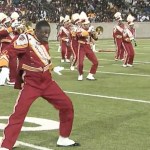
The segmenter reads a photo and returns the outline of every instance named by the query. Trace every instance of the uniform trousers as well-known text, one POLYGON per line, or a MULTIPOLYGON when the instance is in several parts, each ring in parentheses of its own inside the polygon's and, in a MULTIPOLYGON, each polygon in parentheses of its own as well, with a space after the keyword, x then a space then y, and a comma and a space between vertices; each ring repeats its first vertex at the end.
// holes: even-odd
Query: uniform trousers
POLYGON ((61 44, 61 53, 62 59, 70 59, 72 53, 71 52, 71 48, 69 44, 68 46, 66 41, 62 41, 61 44))
POLYGON ((4 131, 4 134, 1 146, 2 147, 9 148, 7 149, 12 150, 12 148, 16 141, 20 132, 26 116, 32 103, 39 97, 41 97, 45 100, 50 104, 52 104, 58 111, 59 109, 59 115, 60 121, 59 134, 64 137, 68 137, 70 135, 72 128, 73 120, 74 116, 74 112, 72 103, 68 96, 63 92, 56 82, 51 79, 51 74, 47 71, 43 73, 42 72, 38 73, 27 71, 24 74, 24 84, 18 96, 18 98, 15 105, 13 113, 10 115, 8 123, 4 131))
POLYGON ((75 66, 77 61, 78 49, 78 41, 76 39, 72 39, 71 43, 71 47, 73 55, 73 58, 71 64, 73 66, 75 66))
POLYGON ((119 39, 115 38, 116 50, 116 56, 115 57, 116 59, 120 59, 120 60, 124 58, 124 48, 122 44, 122 39, 117 38, 119 39))
POLYGON ((128 42, 124 41, 123 44, 123 46, 125 50, 125 55, 124 64, 128 64, 132 65, 133 64, 134 56, 135 55, 133 46, 131 42, 128 42))
POLYGON ((85 56, 92 62, 92 65, 90 71, 91 74, 95 74, 97 70, 98 65, 98 61, 96 56, 94 52, 92 50, 90 44, 85 44, 79 43, 78 50, 78 71, 81 76, 83 73, 83 64, 85 56))

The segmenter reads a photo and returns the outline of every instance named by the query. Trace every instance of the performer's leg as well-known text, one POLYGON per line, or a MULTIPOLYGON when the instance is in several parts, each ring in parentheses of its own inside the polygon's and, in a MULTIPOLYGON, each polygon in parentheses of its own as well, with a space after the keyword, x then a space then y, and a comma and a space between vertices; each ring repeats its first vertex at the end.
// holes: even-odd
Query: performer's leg
POLYGON ((22 126, 24 122, 24 120, 31 105, 36 98, 40 96, 39 94, 40 92, 39 90, 27 85, 26 84, 20 92, 14 108, 14 110, 12 114, 9 118, 8 123, 5 129, 3 134, 4 134, 1 146, 2 147, 9 148, 7 149, 12 150, 13 146, 15 143, 17 139, 20 132, 22 126))
POLYGON ((42 95, 43 98, 45 99, 57 109, 59 110, 60 126, 60 130, 59 128, 60 134, 63 137, 69 137, 70 133, 71 133, 73 120, 74 116, 74 112, 72 103, 70 99, 62 90, 56 83, 55 81, 52 81, 49 85, 44 91, 42 95))
POLYGON ((72 51, 70 46, 66 46, 67 50, 66 57, 66 62, 70 62, 70 58, 72 54, 72 51))
POLYGON ((127 64, 129 60, 129 50, 127 45, 129 44, 127 42, 123 42, 122 44, 124 49, 124 56, 125 54, 124 58, 123 67, 127 67, 127 64))
POLYGON ((119 56, 120 60, 123 60, 124 59, 124 55, 125 51, 123 46, 121 41, 120 48, 120 52, 119 56))
POLYGON ((85 45, 83 45, 79 44, 78 55, 78 69, 79 75, 82 75, 83 73, 83 63, 85 55, 85 45))
POLYGON ((115 56, 115 60, 118 60, 119 59, 120 49, 119 42, 116 38, 115 40, 116 50, 115 56))
POLYGON ((131 42, 130 44, 129 42, 129 48, 130 52, 129 56, 130 54, 129 59, 129 63, 128 61, 129 66, 133 64, 134 56, 135 54, 134 49, 131 42))
POLYGON ((71 43, 71 48, 73 56, 73 58, 71 62, 71 66, 70 69, 73 70, 74 70, 74 66, 76 65, 77 59, 78 43, 77 45, 74 41, 72 42, 71 43))
POLYGON ((97 58, 95 54, 91 49, 90 47, 87 47, 86 50, 87 51, 86 56, 92 63, 92 65, 90 71, 91 74, 95 74, 98 66, 98 62, 97 58))
POLYGON ((61 62, 64 62, 65 61, 66 51, 66 45, 64 41, 62 41, 61 46, 61 62))

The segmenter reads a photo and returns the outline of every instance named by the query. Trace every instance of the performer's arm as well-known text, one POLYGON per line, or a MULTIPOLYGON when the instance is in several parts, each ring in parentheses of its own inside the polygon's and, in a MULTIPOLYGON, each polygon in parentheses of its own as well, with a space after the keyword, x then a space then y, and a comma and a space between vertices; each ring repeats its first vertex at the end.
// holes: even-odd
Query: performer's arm
POLYGON ((0 30, 0 36, 8 36, 9 34, 9 33, 13 32, 13 29, 11 27, 7 28, 7 29, 2 27, 0 30))

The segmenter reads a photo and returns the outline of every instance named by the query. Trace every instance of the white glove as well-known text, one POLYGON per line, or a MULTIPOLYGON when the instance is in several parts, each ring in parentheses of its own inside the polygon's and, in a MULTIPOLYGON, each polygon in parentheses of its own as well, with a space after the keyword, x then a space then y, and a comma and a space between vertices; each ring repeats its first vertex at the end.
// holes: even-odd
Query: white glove
POLYGON ((88 30, 88 32, 92 32, 95 31, 94 26, 90 26, 88 30))
POLYGON ((64 70, 64 67, 58 66, 56 67, 54 67, 53 71, 59 75, 63 75, 62 74, 60 71, 64 70))
POLYGON ((3 67, 0 73, 0 86, 5 85, 5 83, 8 79, 9 81, 9 68, 5 67, 3 67))
POLYGON ((11 27, 14 28, 19 26, 21 24, 16 20, 12 23, 11 27))
POLYGON ((93 44, 92 47, 93 52, 98 52, 96 50, 96 46, 97 45, 93 44))
POLYGON ((65 39, 66 42, 69 42, 69 39, 65 39))

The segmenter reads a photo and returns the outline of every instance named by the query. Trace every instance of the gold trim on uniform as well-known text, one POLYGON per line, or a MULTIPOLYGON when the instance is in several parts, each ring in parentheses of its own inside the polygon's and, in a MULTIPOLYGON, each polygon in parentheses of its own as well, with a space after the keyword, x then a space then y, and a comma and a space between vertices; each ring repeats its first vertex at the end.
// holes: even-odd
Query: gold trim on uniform
POLYGON ((48 65, 44 67, 40 67, 38 68, 29 66, 25 64, 22 65, 22 69, 25 70, 35 72, 44 72, 50 69, 52 65, 52 64, 53 63, 49 64, 48 65))
POLYGON ((23 48, 24 48, 28 47, 28 44, 21 45, 17 45, 16 40, 14 43, 14 48, 18 49, 23 48))
POLYGON ((51 58, 49 55, 49 54, 44 46, 39 43, 32 35, 27 35, 29 40, 29 44, 32 49, 41 61, 46 65, 48 65, 51 58))
POLYGON ((5 42, 9 43, 13 40, 7 39, 2 39, 1 42, 4 43, 5 42))

